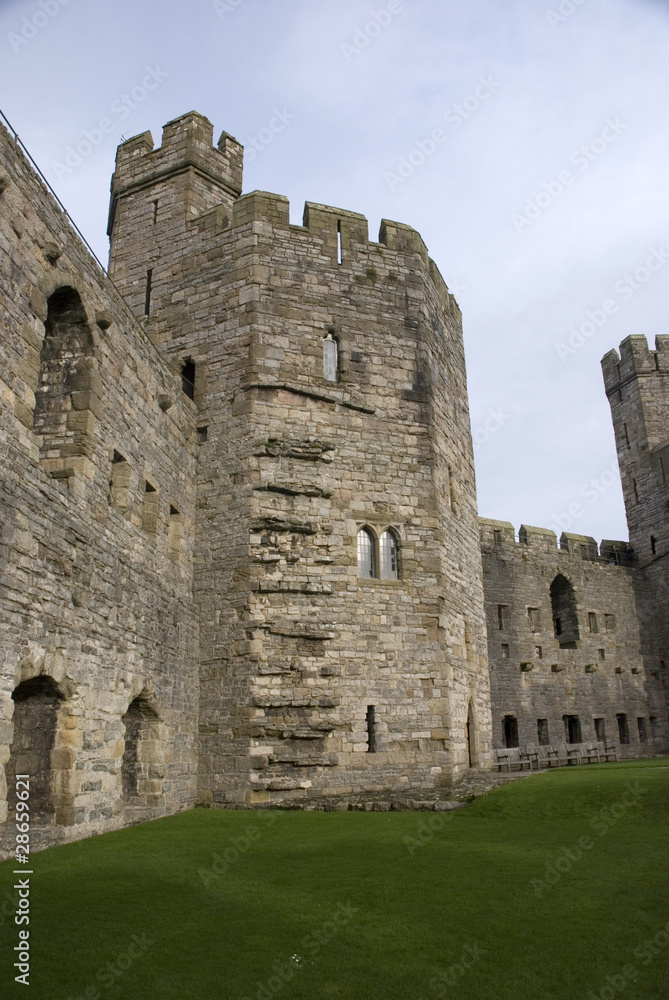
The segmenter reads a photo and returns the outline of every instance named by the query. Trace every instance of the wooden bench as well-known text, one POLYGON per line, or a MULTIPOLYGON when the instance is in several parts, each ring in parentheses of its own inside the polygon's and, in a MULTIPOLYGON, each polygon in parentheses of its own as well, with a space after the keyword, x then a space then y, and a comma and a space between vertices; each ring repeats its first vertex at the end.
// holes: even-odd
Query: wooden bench
POLYGON ((531 764, 529 760, 521 759, 520 752, 520 748, 504 748, 495 750, 495 767, 501 772, 504 767, 510 772, 514 768, 521 770, 526 766, 531 769, 531 764))

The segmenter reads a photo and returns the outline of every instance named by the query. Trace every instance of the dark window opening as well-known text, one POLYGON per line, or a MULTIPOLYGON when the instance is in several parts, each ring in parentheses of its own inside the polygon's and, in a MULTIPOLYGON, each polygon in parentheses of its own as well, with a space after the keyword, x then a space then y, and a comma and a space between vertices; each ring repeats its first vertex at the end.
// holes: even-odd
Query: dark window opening
POLYGON ((594 719, 594 725, 596 738, 598 742, 605 742, 606 738, 606 728, 605 719, 600 717, 594 719))
POLYGON ((158 200, 154 200, 153 203, 153 224, 156 224, 157 220, 158 212, 158 204, 159 204, 158 200))
POLYGON ((123 455, 121 455, 118 451, 114 450, 112 462, 115 464, 121 463, 126 461, 123 455))
POLYGON ((41 675, 21 683, 13 692, 14 710, 13 718, 14 734, 6 771, 10 815, 14 815, 17 803, 16 775, 29 775, 30 789, 30 814, 32 821, 40 824, 54 822, 56 814, 55 794, 57 776, 52 755, 55 743, 58 721, 58 708, 61 697, 52 679, 41 675))
POLYGON ((502 534, 501 530, 496 529, 494 532, 494 541, 495 547, 500 548, 502 547, 502 534))
POLYGON ((564 715, 563 719, 565 730, 565 738, 567 743, 572 744, 576 744, 582 742, 582 738, 580 718, 578 716, 568 715, 564 715))
POLYGON ((549 745, 549 734, 548 719, 537 719, 537 733, 539 745, 549 745))
POLYGON ((342 243, 341 221, 337 221, 337 255, 338 263, 342 264, 343 260, 342 243))
POLYGON ((603 647, 598 650, 599 658, 603 662, 606 658, 606 651, 603 647))
POLYGON ((626 443, 628 450, 630 447, 630 441, 629 437, 627 424, 623 425, 626 443))
POLYGON ((146 276, 145 305, 144 312, 147 317, 150 313, 153 269, 148 269, 146 276))
POLYGON ((208 426, 197 427, 198 443, 202 444, 206 442, 208 438, 208 426))
POLYGON ((518 724, 516 716, 508 715, 503 718, 502 726, 503 728, 503 745, 507 748, 519 747, 518 724))
POLYGON ((638 717, 637 721, 639 740, 642 744, 643 743, 647 742, 647 734, 646 721, 644 717, 638 717))
POLYGON ((590 612, 588 615, 589 632, 594 634, 599 632, 597 617, 596 613, 590 612))
POLYGON ((575 594, 573 585, 560 573, 553 581, 550 588, 555 637, 559 639, 561 648, 575 648, 580 638, 575 594))
POLYGON ((638 490, 637 483, 635 479, 633 479, 633 486, 635 501, 637 504, 639 501, 639 495, 638 490))
POLYGON ((627 715, 623 713, 616 714, 616 717, 618 726, 619 738, 621 744, 629 744, 630 740, 628 726, 627 715))
POLYGON ((498 607, 498 626, 500 631, 505 631, 507 626, 507 620, 508 606, 500 605, 498 607))
POLYGON ((657 541, 655 536, 651 536, 650 539, 652 554, 655 555, 657 551, 657 541))
POLYGON ((368 706, 366 714, 367 744, 367 752, 371 753, 376 752, 376 731, 375 708, 374 706, 368 706))
POLYGON ((466 724, 466 733, 468 756, 468 761, 469 767, 473 767, 476 761, 476 749, 475 745, 476 733, 475 721, 471 701, 468 707, 468 712, 466 724))
POLYGON ((194 360, 189 357, 184 362, 181 370, 182 388, 185 395, 193 401, 195 397, 195 372, 196 368, 194 360))
POLYGON ((145 481, 145 493, 155 493, 156 491, 155 487, 153 486, 147 481, 146 483, 145 481))

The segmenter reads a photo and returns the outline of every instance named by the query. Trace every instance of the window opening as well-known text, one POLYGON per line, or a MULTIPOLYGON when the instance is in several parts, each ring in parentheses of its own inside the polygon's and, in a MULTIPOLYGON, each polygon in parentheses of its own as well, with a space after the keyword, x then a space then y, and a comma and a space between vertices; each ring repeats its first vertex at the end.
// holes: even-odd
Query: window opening
POLYGON ((148 269, 146 275, 145 305, 144 312, 147 317, 150 313, 151 298, 152 288, 152 281, 153 269, 148 269))
POLYGON ((196 368, 195 363, 192 358, 188 357, 184 362, 181 370, 182 390, 186 396, 192 400, 195 398, 195 376, 196 368))
POLYGON ((392 531, 388 530, 381 535, 380 544, 381 579, 398 579, 398 549, 396 537, 392 531))
POLYGON ((358 576, 361 578, 374 578, 376 575, 374 542, 374 538, 368 530, 363 528, 358 532, 357 541, 358 567, 358 576))
POLYGON ((366 714, 367 742, 367 752, 372 753, 376 752, 376 731, 375 710, 375 706, 368 706, 366 714))
POLYGON ((506 748, 519 747, 518 728, 518 722, 516 717, 512 715, 508 715, 503 717, 503 743, 506 748))
POLYGON ((548 719, 537 719, 537 736, 539 745, 549 745, 549 734, 548 719))

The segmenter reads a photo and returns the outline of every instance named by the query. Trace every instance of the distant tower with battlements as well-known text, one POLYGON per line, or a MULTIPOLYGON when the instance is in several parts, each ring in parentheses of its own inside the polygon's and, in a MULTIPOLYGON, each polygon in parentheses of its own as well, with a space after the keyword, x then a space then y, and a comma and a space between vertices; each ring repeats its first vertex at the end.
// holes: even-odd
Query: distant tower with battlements
POLYGON ((667 667, 669 660, 669 335, 656 337, 655 349, 649 349, 645 336, 630 336, 620 344, 620 354, 613 349, 604 357, 602 364, 607 396, 611 407, 630 538, 638 571, 636 575, 643 651, 648 670, 662 681, 665 694, 669 693, 667 667))

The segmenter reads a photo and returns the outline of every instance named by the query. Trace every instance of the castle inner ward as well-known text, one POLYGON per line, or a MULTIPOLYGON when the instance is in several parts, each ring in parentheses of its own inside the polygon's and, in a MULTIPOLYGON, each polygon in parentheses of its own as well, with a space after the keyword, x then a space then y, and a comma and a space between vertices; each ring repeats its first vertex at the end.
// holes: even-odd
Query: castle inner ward
POLYGON ((242 193, 243 148, 225 132, 214 146, 212 124, 194 111, 167 124, 158 149, 147 132, 120 145, 111 191, 109 274, 100 268, 9 132, 0 129, 1 436, 0 527, 2 630, 0 661, 0 824, 11 814, 16 774, 32 774, 35 817, 47 843, 68 840, 198 805, 242 808, 432 798, 469 770, 491 768, 494 747, 594 740, 614 741, 622 755, 648 755, 666 749, 667 487, 669 337, 659 337, 655 351, 635 336, 603 360, 625 491, 631 544, 578 537, 478 518, 460 310, 415 229, 384 219, 375 243, 361 214, 307 202, 302 225, 291 225, 287 199, 267 192, 242 193))

